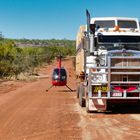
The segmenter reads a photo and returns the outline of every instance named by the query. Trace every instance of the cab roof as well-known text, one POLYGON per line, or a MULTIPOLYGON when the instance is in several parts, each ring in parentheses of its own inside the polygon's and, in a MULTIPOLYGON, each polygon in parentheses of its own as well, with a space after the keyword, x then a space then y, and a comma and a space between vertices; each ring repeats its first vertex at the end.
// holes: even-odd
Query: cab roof
POLYGON ((94 21, 99 20, 97 21, 102 20, 127 20, 138 21, 138 18, 134 18, 126 17, 94 17, 96 18, 91 18, 91 23, 94 23, 94 21))

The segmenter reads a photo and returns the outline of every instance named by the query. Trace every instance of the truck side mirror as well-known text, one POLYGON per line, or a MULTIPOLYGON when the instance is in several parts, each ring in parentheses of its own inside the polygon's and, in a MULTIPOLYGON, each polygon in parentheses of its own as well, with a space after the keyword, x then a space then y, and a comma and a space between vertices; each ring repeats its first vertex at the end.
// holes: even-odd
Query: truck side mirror
POLYGON ((95 34, 96 24, 90 24, 90 32, 93 34, 95 34))

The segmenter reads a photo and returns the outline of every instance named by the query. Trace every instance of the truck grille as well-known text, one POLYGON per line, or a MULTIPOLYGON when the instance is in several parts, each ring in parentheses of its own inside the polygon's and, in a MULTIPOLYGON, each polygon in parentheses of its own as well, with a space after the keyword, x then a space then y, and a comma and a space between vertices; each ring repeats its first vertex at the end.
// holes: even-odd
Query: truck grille
POLYGON ((111 66, 116 66, 125 67, 132 66, 130 67, 135 66, 140 66, 140 59, 112 59, 111 64, 111 66))
POLYGON ((123 82, 136 81, 140 81, 140 74, 138 74, 140 71, 140 59, 138 58, 132 59, 128 58, 130 59, 122 58, 120 59, 116 58, 116 59, 114 58, 112 59, 111 60, 111 67, 114 67, 114 69, 111 69, 111 73, 116 72, 121 73, 119 74, 112 74, 111 77, 111 81, 119 81, 123 82), (130 70, 129 68, 130 66, 130 70))

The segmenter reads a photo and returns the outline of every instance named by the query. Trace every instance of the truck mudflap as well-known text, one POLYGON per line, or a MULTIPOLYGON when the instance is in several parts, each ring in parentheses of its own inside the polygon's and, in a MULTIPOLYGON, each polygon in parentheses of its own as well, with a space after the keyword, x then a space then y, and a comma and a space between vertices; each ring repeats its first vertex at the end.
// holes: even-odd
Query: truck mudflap
POLYGON ((107 100, 105 99, 88 99, 86 103, 87 112, 98 111, 106 111, 107 109, 107 100))

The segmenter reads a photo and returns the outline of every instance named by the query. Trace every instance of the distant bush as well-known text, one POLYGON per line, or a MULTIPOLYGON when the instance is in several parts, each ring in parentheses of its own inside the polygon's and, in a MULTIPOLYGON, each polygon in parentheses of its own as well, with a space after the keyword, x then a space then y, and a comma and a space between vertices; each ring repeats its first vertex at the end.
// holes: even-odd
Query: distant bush
POLYGON ((6 77, 10 78, 14 76, 17 80, 19 74, 22 73, 34 74, 36 68, 44 63, 50 63, 56 56, 60 54, 64 56, 64 57, 68 56, 75 55, 75 47, 51 47, 24 47, 22 48, 16 47, 15 43, 11 40, 5 40, 7 41, 2 41, 0 44, 0 77, 2 78, 6 78, 6 77))
POLYGON ((60 40, 54 39, 46 40, 32 39, 33 40, 25 39, 14 39, 16 40, 12 40, 17 44, 18 47, 24 47, 28 46, 37 47, 51 47, 55 46, 60 47, 69 47, 67 46, 72 47, 72 46, 74 47, 76 42, 74 40, 70 40, 64 39, 60 40))

